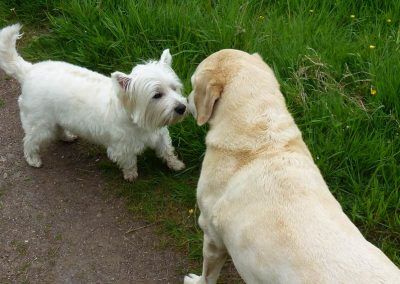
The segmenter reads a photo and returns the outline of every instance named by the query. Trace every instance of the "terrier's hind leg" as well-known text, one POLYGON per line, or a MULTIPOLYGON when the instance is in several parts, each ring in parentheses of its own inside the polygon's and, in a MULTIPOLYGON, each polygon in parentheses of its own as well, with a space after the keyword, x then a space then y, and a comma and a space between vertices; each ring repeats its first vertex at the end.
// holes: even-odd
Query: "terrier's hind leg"
POLYGON ((65 142, 72 142, 74 141, 79 137, 68 130, 64 129, 60 127, 59 128, 59 139, 65 142))
POLYGON ((31 128, 25 135, 24 140, 24 155, 27 162, 30 166, 35 167, 41 167, 42 163, 40 156, 40 149, 55 138, 55 131, 54 127, 44 126, 46 125, 42 125, 31 128))

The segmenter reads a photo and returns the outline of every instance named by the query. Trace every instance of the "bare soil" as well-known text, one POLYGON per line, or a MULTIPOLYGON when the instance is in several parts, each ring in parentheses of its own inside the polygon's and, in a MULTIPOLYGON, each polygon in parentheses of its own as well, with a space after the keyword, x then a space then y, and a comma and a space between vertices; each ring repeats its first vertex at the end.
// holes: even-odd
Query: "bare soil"
POLYGON ((138 220, 129 214, 122 201, 106 191, 106 184, 96 164, 102 157, 94 157, 86 154, 84 145, 79 141, 71 144, 60 142, 54 143, 42 155, 44 166, 39 169, 30 168, 23 159, 22 145, 23 131, 20 123, 17 99, 20 91, 18 83, 0 71, 0 99, 5 103, 0 109, 0 283, 181 283, 183 279, 181 268, 186 266, 184 258, 175 252, 158 248, 160 240, 152 227, 142 220, 138 220))

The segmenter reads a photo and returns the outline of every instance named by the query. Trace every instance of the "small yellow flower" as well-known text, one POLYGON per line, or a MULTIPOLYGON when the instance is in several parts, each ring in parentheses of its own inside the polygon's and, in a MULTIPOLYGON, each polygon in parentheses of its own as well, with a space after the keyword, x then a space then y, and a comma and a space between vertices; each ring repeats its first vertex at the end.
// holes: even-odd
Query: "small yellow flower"
POLYGON ((374 45, 369 45, 370 50, 371 49, 375 49, 377 47, 374 45))
POLYGON ((261 15, 259 16, 259 20, 264 20, 265 17, 261 15))
POLYGON ((391 23, 392 20, 390 19, 385 20, 388 22, 386 23, 391 23))
POLYGON ((309 12, 312 13, 315 11, 312 9, 310 9, 309 12))
POLYGON ((371 86, 370 91, 370 92, 372 96, 376 96, 377 92, 376 88, 373 86, 371 86))
POLYGON ((353 14, 349 16, 351 17, 350 18, 354 19, 355 17, 355 15, 353 14))
POLYGON ((188 213, 189 211, 189 214, 193 214, 194 213, 194 209, 189 209, 188 213))

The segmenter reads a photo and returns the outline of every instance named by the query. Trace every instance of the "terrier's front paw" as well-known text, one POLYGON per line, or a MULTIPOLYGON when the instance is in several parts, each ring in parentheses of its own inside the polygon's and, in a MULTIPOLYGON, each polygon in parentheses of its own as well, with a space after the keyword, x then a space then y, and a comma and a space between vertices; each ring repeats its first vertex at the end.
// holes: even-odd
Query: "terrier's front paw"
POLYGON ((183 170, 185 168, 185 164, 181 161, 176 158, 172 159, 171 159, 167 161, 167 164, 169 168, 174 170, 177 171, 183 170))
POLYGON ((130 169, 128 170, 123 170, 124 179, 127 181, 132 182, 138 177, 138 175, 137 170, 134 170, 130 169))
POLYGON ((202 284, 207 282, 203 281, 202 277, 194 274, 190 274, 186 276, 185 276, 184 280, 184 284, 202 284))

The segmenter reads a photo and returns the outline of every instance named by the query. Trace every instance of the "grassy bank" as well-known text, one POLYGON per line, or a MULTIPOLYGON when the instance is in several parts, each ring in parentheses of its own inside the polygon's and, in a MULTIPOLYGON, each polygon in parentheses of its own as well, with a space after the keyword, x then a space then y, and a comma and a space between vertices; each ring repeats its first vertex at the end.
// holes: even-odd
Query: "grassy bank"
MULTIPOLYGON (((116 70, 127 72, 141 59, 158 58, 164 48, 170 48, 174 56, 174 68, 185 84, 186 91, 190 90, 190 77, 199 62, 208 55, 222 48, 236 48, 251 52, 259 52, 275 71, 287 100, 288 105, 303 133, 304 138, 333 193, 342 205, 345 211, 368 239, 381 248, 395 263, 400 264, 400 98, 400 2, 391 1, 299 1, 91 1, 21 0, 0 4, 0 20, 2 24, 20 21, 29 29, 41 29, 43 34, 32 36, 21 53, 30 60, 57 59, 77 64, 108 74, 116 70)), ((127 199, 128 207, 135 213, 159 224, 162 231, 194 261, 199 261, 201 254, 201 233, 196 225, 195 188, 204 149, 205 128, 198 128, 191 118, 171 128, 175 147, 189 168, 183 173, 171 173, 150 152, 139 159, 139 180, 134 184, 122 183, 120 173, 114 164, 106 162, 101 165, 110 182, 110 188, 127 199)))

